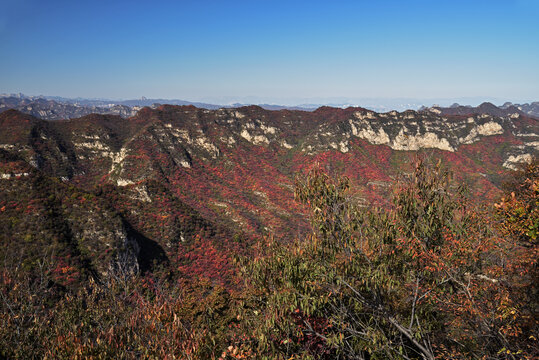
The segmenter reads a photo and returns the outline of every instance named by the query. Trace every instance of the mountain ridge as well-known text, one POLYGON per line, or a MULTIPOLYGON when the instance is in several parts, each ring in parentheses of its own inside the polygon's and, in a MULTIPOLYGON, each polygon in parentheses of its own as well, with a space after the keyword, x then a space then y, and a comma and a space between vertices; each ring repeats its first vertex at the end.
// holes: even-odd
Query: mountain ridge
MULTIPOLYGON (((6 192, 7 185, 2 186, 3 201, 0 207, 16 202, 21 204, 9 208, 15 212, 31 205, 31 198, 15 201, 16 191, 29 192, 25 184, 27 168, 51 181, 52 193, 88 193, 101 199, 125 224, 120 233, 133 234, 134 243, 154 260, 131 255, 141 269, 152 269, 153 260, 173 267, 181 274, 199 274, 231 285, 233 256, 249 248, 247 244, 270 234, 288 241, 305 232, 308 224, 304 209, 293 200, 294 177, 317 163, 331 173, 347 176, 352 183, 352 196, 360 203, 385 205, 391 184, 419 154, 441 159, 453 170, 458 181, 468 184, 477 198, 488 200, 498 196, 505 171, 537 155, 539 148, 539 121, 520 112, 500 117, 486 114, 444 115, 432 110, 378 113, 362 108, 341 108, 322 107, 312 112, 293 110, 266 110, 258 106, 211 110, 187 106, 161 105, 155 108, 144 107, 131 117, 93 114, 76 119, 47 121, 11 109, 0 113, 0 147, 7 156, 15 156, 20 165, 4 159, 0 181, 18 190, 6 192)), ((73 229, 73 239, 93 237, 73 229)), ((24 239, 24 232, 5 232, 15 239, 24 239)), ((83 218, 91 217, 91 212, 81 212, 83 218)), ((9 214, 0 213, 2 219, 9 214)))
MULTIPOLYGON (((512 104, 511 102, 507 102, 500 106, 499 107, 489 102, 484 102, 476 107, 465 105, 461 105, 457 103, 454 104, 449 107, 434 106, 430 108, 431 110, 437 110, 441 112, 441 114, 448 115, 462 115, 487 114, 497 116, 508 116, 516 113, 526 115, 532 117, 539 118, 539 102, 535 102, 523 104, 512 104)), ((423 110, 429 109, 429 108, 423 108, 423 110)))

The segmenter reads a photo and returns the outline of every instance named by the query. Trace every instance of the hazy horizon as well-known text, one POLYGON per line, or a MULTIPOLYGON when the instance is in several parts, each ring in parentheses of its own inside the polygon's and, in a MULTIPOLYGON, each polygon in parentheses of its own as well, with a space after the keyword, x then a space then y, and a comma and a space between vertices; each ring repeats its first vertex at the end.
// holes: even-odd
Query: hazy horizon
POLYGON ((154 98, 145 96, 134 98, 107 98, 103 97, 89 98, 74 96, 65 97, 56 95, 46 94, 4 93, 0 93, 0 95, 16 95, 21 94, 28 97, 63 98, 74 100, 80 99, 85 100, 118 102, 125 101, 146 99, 151 100, 162 100, 174 102, 178 100, 195 103, 203 103, 211 105, 221 105, 225 106, 242 105, 262 105, 313 108, 320 106, 334 106, 338 107, 349 106, 357 106, 367 108, 374 110, 401 110, 408 109, 415 110, 423 106, 428 106, 439 105, 443 107, 447 107, 455 103, 465 106, 477 106, 485 102, 489 102, 499 106, 503 105, 507 101, 517 104, 531 103, 539 99, 530 99, 526 100, 518 99, 502 99, 482 97, 440 98, 428 98, 424 99, 414 98, 303 98, 259 98, 254 96, 210 98, 202 99, 154 98))

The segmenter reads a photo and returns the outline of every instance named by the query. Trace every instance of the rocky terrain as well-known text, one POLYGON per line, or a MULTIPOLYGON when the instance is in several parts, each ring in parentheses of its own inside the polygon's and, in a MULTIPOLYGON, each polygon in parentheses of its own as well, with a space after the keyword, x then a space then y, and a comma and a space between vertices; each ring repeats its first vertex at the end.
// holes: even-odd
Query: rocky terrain
POLYGON ((304 231, 307 225, 303 208, 293 200, 294 176, 317 162, 333 173, 349 176, 353 186, 352 195, 363 204, 384 204, 389 186, 419 153, 430 158, 441 159, 453 170, 457 179, 469 185, 474 195, 483 200, 498 196, 505 172, 539 153, 539 121, 510 106, 495 114, 490 106, 483 114, 457 108, 454 114, 445 114, 443 109, 435 108, 418 111, 378 113, 361 108, 342 109, 323 107, 312 112, 287 110, 269 111, 256 106, 211 110, 187 106, 164 106, 144 108, 131 117, 93 114, 70 120, 46 121, 16 110, 7 110, 0 114, 0 201, 3 244, 16 242, 16 252, 29 247, 36 249, 21 255, 31 263, 32 256, 45 248, 70 260, 69 267, 106 276, 112 272, 150 271, 158 265, 171 264, 182 277, 200 274, 226 283, 234 254, 244 251, 252 240, 271 234, 287 240, 304 231), (40 238, 29 245, 24 239, 40 238))

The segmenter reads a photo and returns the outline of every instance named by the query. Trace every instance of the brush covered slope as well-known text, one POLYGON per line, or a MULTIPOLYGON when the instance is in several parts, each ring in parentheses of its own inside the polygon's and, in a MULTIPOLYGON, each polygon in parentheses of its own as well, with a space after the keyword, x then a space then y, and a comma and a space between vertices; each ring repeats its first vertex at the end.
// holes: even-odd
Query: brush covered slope
MULTIPOLYGON (((92 114, 78 119, 49 122, 10 109, 0 114, 0 146, 6 155, 17 158, 17 162, 28 169, 21 172, 6 170, 1 174, 2 194, 24 193, 26 197, 18 206, 27 207, 32 198, 21 173, 38 174, 56 187, 89 193, 107 203, 128 227, 147 240, 144 244, 133 240, 133 255, 146 246, 153 251, 142 251, 149 259, 138 258, 145 269, 172 257, 179 258, 201 246, 216 246, 218 264, 241 247, 236 239, 258 238, 270 233, 282 238, 291 238, 306 231, 308 226, 303 208, 293 200, 294 174, 317 162, 332 173, 338 173, 351 178, 353 195, 358 202, 385 204, 391 184, 419 152, 443 159, 452 169, 460 182, 467 183, 478 198, 492 199, 498 196, 503 173, 538 153, 539 125, 538 120, 517 112, 499 117, 487 114, 440 115, 435 110, 377 113, 360 108, 342 109, 323 107, 313 112, 283 110, 271 111, 254 106, 232 109, 206 110, 193 107, 164 105, 156 109, 144 108, 136 116, 126 119, 117 116, 92 114), (19 190, 7 191, 12 186, 19 186, 19 190), (199 240, 203 245, 192 245, 199 240)), ((14 232, 11 237, 24 238, 25 234, 14 232)), ((92 237, 74 232, 73 237, 92 237)), ((92 210, 94 216, 108 216, 92 210)), ((9 168, 12 161, 2 160, 9 168)), ((13 200, 6 198, 2 206, 13 200)))
POLYGON ((293 111, 268 111, 254 106, 235 109, 204 110, 189 106, 162 106, 157 109, 144 108, 136 116, 126 119, 110 115, 89 115, 78 119, 50 122, 11 110, 0 113, 0 145, 2 149, 1 196, 3 250, 10 243, 23 250, 22 261, 35 262, 34 253, 48 253, 57 258, 60 269, 65 261, 75 274, 70 281, 77 282, 83 273, 105 275, 112 271, 134 272, 165 268, 179 276, 199 276, 230 284, 233 275, 232 256, 246 250, 246 244, 269 234, 289 239, 306 232, 308 226, 303 209, 293 200, 294 174, 317 162, 332 172, 348 176, 352 182, 353 195, 359 203, 385 203, 392 182, 418 152, 422 151, 445 160, 457 175, 459 181, 467 183, 478 197, 491 199, 498 195, 503 172, 537 153, 539 128, 537 120, 518 113, 500 117, 486 114, 441 116, 432 112, 377 113, 359 108, 340 109, 321 108, 313 112, 293 111))
POLYGON ((93 115, 66 121, 47 122, 10 110, 2 113, 0 143, 3 149, 15 153, 47 175, 60 178, 78 187, 90 188, 107 184, 136 187, 142 182, 152 179, 162 184, 176 196, 209 218, 222 219, 231 226, 240 227, 250 233, 262 233, 267 229, 279 234, 301 229, 301 215, 291 196, 294 173, 318 161, 332 171, 347 175, 353 180, 357 194, 364 201, 383 200, 383 191, 419 150, 446 160, 460 177, 481 196, 492 197, 497 191, 504 170, 530 158, 538 149, 538 121, 519 113, 498 117, 486 114, 475 114, 444 116, 430 112, 377 113, 359 108, 340 109, 321 108, 313 112, 293 111, 270 111, 254 106, 235 109, 205 110, 189 106, 162 106, 157 109, 144 108, 134 117, 123 119, 117 116, 93 115))
MULTIPOLYGON (((0 152, 0 179, 1 257, 12 267, 21 267, 33 274, 44 257, 53 265, 53 282, 63 287, 75 288, 90 278, 101 279, 157 271, 178 278, 204 277, 221 284, 231 284, 232 278, 231 256, 241 253, 246 246, 241 243, 247 239, 240 230, 233 230, 205 219, 194 209, 181 200, 163 185, 150 177, 134 187, 123 187, 92 179, 87 181, 96 185, 90 187, 72 183, 68 180, 81 171, 92 174, 92 168, 82 166, 75 152, 76 147, 48 122, 15 112, 9 111, 0 115, 4 130, 1 136, 4 143, 0 152)), ((83 121, 105 132, 110 130, 117 119, 101 118, 101 124, 91 117, 83 121)), ((100 169, 99 158, 93 165, 100 169)))
POLYGON ((255 106, 232 109, 204 110, 189 106, 162 106, 156 109, 144 108, 131 118, 93 114, 77 119, 49 122, 9 109, 0 116, 0 357, 93 358, 328 358, 474 358, 485 352, 499 358, 531 358, 539 352, 530 339, 537 334, 534 310, 537 245, 537 166, 533 164, 498 205, 500 219, 493 221, 490 213, 476 210, 475 205, 498 201, 507 171, 538 154, 538 121, 523 114, 500 115, 478 114, 442 115, 432 111, 377 113, 359 108, 321 108, 315 111, 267 111, 255 106), (440 160, 432 173, 428 166, 411 167, 418 155, 440 160), (440 164, 445 163, 456 176, 452 181, 440 164), (457 184, 469 186, 472 195, 467 196, 457 184))

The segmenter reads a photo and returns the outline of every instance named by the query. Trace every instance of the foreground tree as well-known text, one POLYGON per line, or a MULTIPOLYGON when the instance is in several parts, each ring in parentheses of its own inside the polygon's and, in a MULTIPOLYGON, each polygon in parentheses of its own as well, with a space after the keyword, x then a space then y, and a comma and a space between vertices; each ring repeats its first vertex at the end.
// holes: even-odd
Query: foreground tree
POLYGON ((510 290, 505 284, 504 269, 507 245, 493 233, 488 214, 471 206, 463 189, 452 185, 450 173, 440 163, 433 165, 419 160, 411 176, 400 181, 396 187, 391 209, 361 209, 347 196, 348 180, 344 178, 332 179, 317 167, 297 180, 296 197, 310 209, 313 234, 285 246, 270 239, 259 248, 259 257, 253 262, 243 264, 245 274, 249 276, 254 293, 243 315, 250 330, 255 328, 254 343, 261 356, 284 358, 405 359, 464 358, 502 358, 533 357, 531 352, 510 341, 506 334, 514 319, 506 315, 514 309, 508 305, 510 290))
MULTIPOLYGON (((506 325, 500 330, 504 335, 517 349, 518 355, 539 356, 539 347, 538 343, 539 333, 538 319, 539 311, 538 291, 539 271, 538 265, 539 253, 538 241, 539 233, 539 160, 535 159, 529 163, 524 165, 513 174, 513 179, 506 184, 506 193, 499 203, 495 204, 498 217, 497 229, 506 241, 506 250, 510 255, 504 269, 505 275, 504 285, 508 288, 508 295, 504 302, 500 316, 505 319, 506 325)), ((502 350, 516 352, 511 347, 502 350)))

